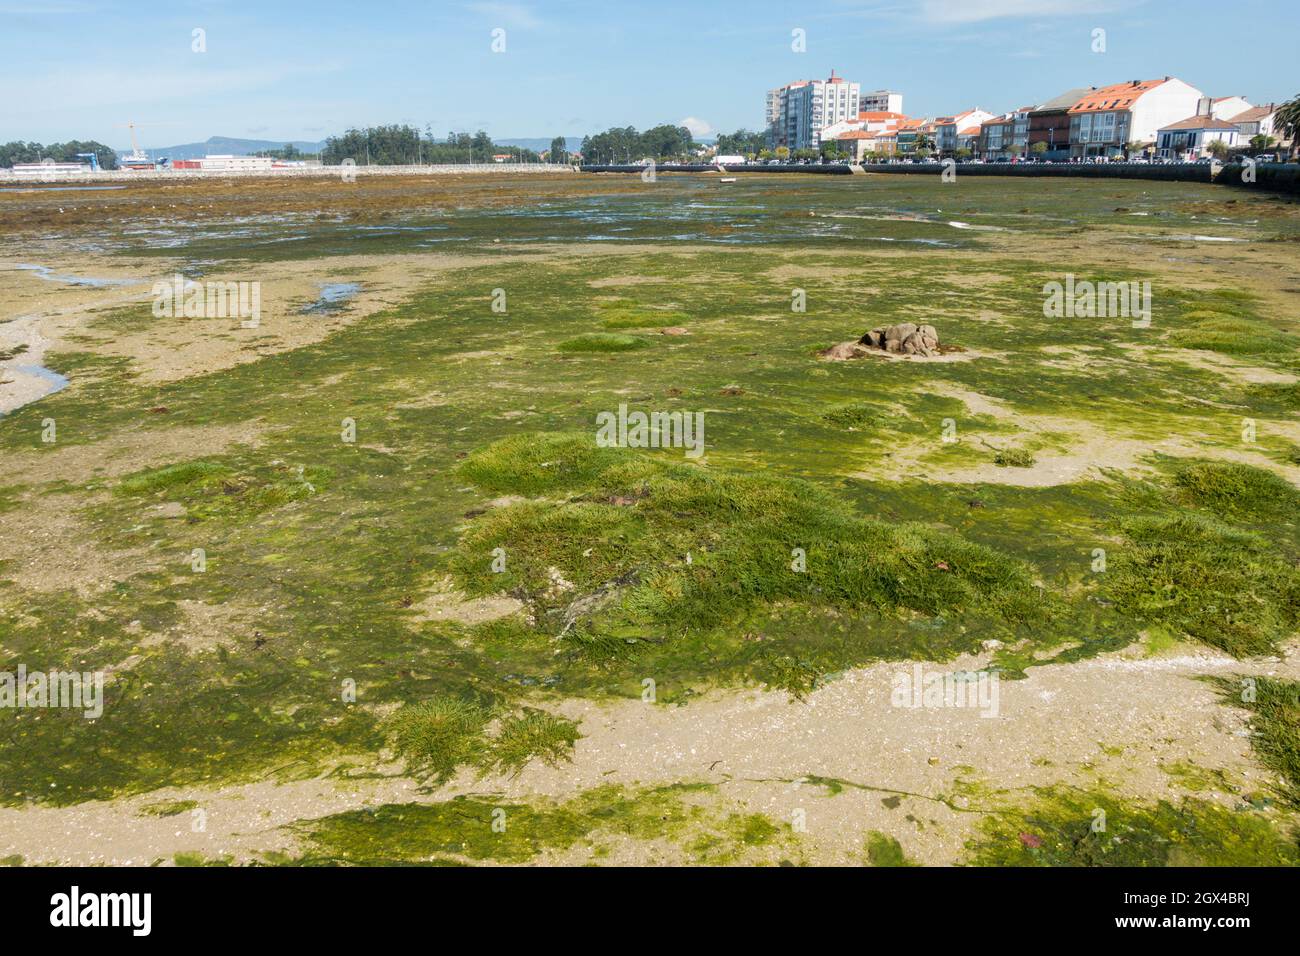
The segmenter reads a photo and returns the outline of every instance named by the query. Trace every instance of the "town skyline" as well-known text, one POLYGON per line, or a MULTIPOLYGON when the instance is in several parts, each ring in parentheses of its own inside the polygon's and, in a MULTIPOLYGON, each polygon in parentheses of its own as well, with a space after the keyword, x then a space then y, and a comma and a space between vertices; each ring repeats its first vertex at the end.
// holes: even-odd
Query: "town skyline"
POLYGON ((1208 3, 1156 0, 1122 5, 1092 0, 998 0, 837 3, 795 14, 777 3, 715 4, 702 11, 676 3, 612 10, 589 3, 456 3, 433 9, 401 1, 358 17, 346 4, 282 4, 273 9, 193 0, 150 13, 150 30, 132 29, 144 12, 113 0, 0 2, 0 77, 25 93, 0 107, 0 140, 92 138, 121 148, 129 142, 124 123, 136 122, 142 145, 151 147, 221 135, 259 139, 320 140, 354 126, 407 123, 441 136, 452 130, 483 130, 498 138, 581 136, 617 126, 685 125, 699 140, 741 128, 764 129, 763 96, 771 88, 838 73, 868 89, 901 90, 912 116, 941 116, 976 107, 998 114, 1068 89, 1173 75, 1213 95, 1240 95, 1257 104, 1291 98, 1287 24, 1300 25, 1294 8, 1269 0, 1242 3, 1228 16, 1208 3), (1215 50, 1252 49, 1249 76, 1215 50))

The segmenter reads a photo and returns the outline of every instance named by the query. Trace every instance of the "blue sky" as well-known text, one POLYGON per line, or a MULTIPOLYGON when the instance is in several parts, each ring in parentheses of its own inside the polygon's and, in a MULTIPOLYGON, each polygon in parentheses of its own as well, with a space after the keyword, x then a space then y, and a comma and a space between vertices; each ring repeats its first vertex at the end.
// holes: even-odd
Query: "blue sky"
POLYGON ((692 0, 540 0, 536 2, 357 0, 0 0, 0 141, 95 139, 120 147, 130 142, 122 123, 136 122, 143 146, 171 145, 216 136, 315 140, 353 125, 408 122, 443 133, 483 128, 496 137, 579 135, 617 125, 686 122, 698 133, 761 126, 764 90, 795 79, 824 76, 832 69, 869 89, 886 87, 904 92, 904 110, 913 115, 943 114, 977 106, 996 112, 1049 98, 1068 88, 1173 74, 1213 95, 1242 94, 1255 103, 1286 99, 1300 91, 1300 74, 1294 69, 1300 5, 1293 0, 827 0, 811 3, 692 0), (795 28, 806 30, 806 53, 790 49, 795 28), (206 53, 193 52, 193 30, 205 30, 206 53), (492 53, 493 29, 504 30, 505 52, 492 53), (1105 52, 1093 52, 1093 30, 1105 29, 1105 52))

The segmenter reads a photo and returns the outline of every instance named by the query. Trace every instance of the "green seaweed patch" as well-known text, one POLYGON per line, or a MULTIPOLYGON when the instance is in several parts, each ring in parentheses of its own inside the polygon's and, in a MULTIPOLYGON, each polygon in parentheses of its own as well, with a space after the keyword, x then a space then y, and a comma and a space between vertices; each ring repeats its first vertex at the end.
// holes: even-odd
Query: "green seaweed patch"
POLYGON ((1291 352, 1300 346, 1300 337, 1272 328, 1259 319, 1231 317, 1208 311, 1195 311, 1184 316, 1193 321, 1189 327, 1177 329, 1169 335, 1169 342, 1176 347, 1207 350, 1228 354, 1283 354, 1291 352))
POLYGON ((1300 381, 1288 383, 1270 383, 1253 385, 1246 390, 1246 401, 1258 410, 1271 412, 1300 409, 1300 381))
POLYGON ((976 837, 966 843, 965 863, 989 866, 1300 866, 1300 853, 1294 840, 1279 830, 1267 817, 1252 811, 1236 811, 1190 797, 1179 804, 1163 800, 1153 805, 1126 802, 1107 792, 1057 787, 1036 790, 1036 799, 1029 807, 991 812, 984 817, 976 837))
POLYGON ((654 309, 630 305, 625 303, 616 303, 602 306, 599 311, 603 319, 602 326, 608 330, 657 328, 669 326, 679 326, 689 321, 689 316, 682 312, 673 310, 654 309))
POLYGON ((860 429, 878 425, 885 421, 886 410, 881 406, 875 404, 862 402, 851 402, 828 410, 821 415, 821 419, 828 424, 842 428, 860 429))
POLYGON ((1036 463, 1036 459, 1032 452, 1024 449, 1001 449, 996 452, 993 458, 994 464, 1000 467, 1015 467, 1026 468, 1033 467, 1036 463))
POLYGON ((573 747, 581 735, 574 721, 534 708, 524 708, 516 713, 473 699, 443 696, 405 706, 389 717, 386 723, 390 741, 414 774, 444 782, 461 766, 476 767, 481 776, 492 772, 515 775, 534 759, 553 767, 572 758, 573 747))
POLYGON ((139 810, 139 814, 144 816, 165 817, 175 816, 199 808, 199 802, 188 798, 187 800, 175 800, 161 801, 144 805, 139 810))
POLYGON ((879 831, 869 831, 865 841, 864 850, 868 863, 875 867, 907 867, 917 865, 908 860, 898 840, 891 836, 879 831))
POLYGON ((679 847, 691 862, 721 864, 751 859, 752 854, 791 840, 792 834, 760 814, 735 812, 718 802, 713 785, 688 783, 632 790, 613 785, 594 788, 564 802, 511 803, 466 796, 434 804, 396 804, 338 814, 293 826, 307 846, 303 855, 292 862, 299 864, 400 865, 491 861, 516 864, 529 862, 546 852, 585 846, 597 861, 607 840, 650 842, 667 841, 679 847))
MULTIPOLYGON (((710 469, 625 450, 599 449, 610 457, 597 459, 591 437, 564 439, 552 436, 533 446, 513 438, 471 455, 463 464, 464 474, 485 479, 490 490, 503 487, 502 473, 508 471, 519 488, 568 493, 569 499, 529 502, 500 509, 473 522, 447 562, 468 594, 507 592, 526 597, 541 628, 588 652, 612 653, 634 641, 661 642, 693 631, 719 631, 755 613, 768 614, 779 605, 865 614, 921 615, 931 620, 966 611, 986 613, 1008 622, 1032 621, 1045 610, 1028 565, 953 533, 917 523, 895 524, 859 515, 832 493, 800 479, 710 469), (509 554, 503 573, 488 573, 492 554, 502 547, 509 554)), ((775 659, 771 671, 787 669, 775 659)))
POLYGON ((608 353, 630 351, 646 348, 651 344, 647 339, 635 336, 610 332, 595 332, 580 335, 562 342, 556 347, 559 351, 569 353, 608 353))
POLYGON ((1225 771, 1215 768, 1204 768, 1188 760, 1180 760, 1161 764, 1160 768, 1183 789, 1196 793, 1211 791, 1223 793, 1235 793, 1239 789, 1231 781, 1225 771))
POLYGON ((241 470, 219 462, 196 460, 138 472, 123 478, 114 489, 115 496, 127 498, 143 498, 182 504, 188 521, 252 516, 315 495, 333 475, 332 469, 281 464, 241 470))
POLYGON ((1300 512, 1300 491, 1288 481, 1273 472, 1240 463, 1209 462, 1191 465, 1180 470, 1173 477, 1175 487, 1188 502, 1224 516, 1262 520, 1281 518, 1294 519, 1300 512))
POLYGON ((386 730, 395 749, 406 761, 409 770, 417 775, 433 777, 441 781, 451 776, 459 766, 474 762, 478 756, 486 726, 491 718, 491 708, 477 700, 444 696, 408 705, 395 712, 386 722, 386 730))
POLYGON ((1300 682, 1277 678, 1254 676, 1235 679, 1213 678, 1225 702, 1248 710, 1250 714, 1251 746, 1263 763, 1278 776, 1277 793, 1290 808, 1300 810, 1300 682))
POLYGON ((1120 610, 1145 623, 1158 624, 1239 657, 1274 653, 1278 642, 1292 633, 1300 620, 1300 571, 1282 559, 1262 536, 1231 527, 1206 515, 1186 514, 1128 517, 1118 523, 1127 543, 1116 552, 1105 575, 1105 592, 1120 610))
POLYGON ((224 855, 210 857, 198 851, 182 851, 173 855, 173 864, 178 867, 198 868, 203 867, 229 867, 235 864, 232 856, 224 855))
POLYGON ((468 480, 486 491, 497 493, 513 493, 531 497, 563 489, 579 489, 590 487, 612 466, 624 459, 617 449, 597 447, 592 430, 592 434, 548 433, 512 436, 473 453, 460 464, 460 472, 468 480))
POLYGON ((549 712, 533 708, 525 708, 521 713, 507 715, 501 721, 496 735, 492 737, 481 765, 486 770, 516 776, 530 761, 537 760, 552 767, 571 760, 574 746, 581 735, 575 722, 549 712))

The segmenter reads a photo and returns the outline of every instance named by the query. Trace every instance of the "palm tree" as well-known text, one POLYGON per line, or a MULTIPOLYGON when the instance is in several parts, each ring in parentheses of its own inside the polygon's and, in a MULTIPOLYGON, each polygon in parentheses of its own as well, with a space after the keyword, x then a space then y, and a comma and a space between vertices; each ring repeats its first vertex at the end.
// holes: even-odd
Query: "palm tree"
POLYGON ((1296 149, 1297 141, 1300 137, 1300 94, 1281 105, 1276 113, 1274 123, 1275 130, 1281 139, 1290 139, 1292 152, 1296 149))

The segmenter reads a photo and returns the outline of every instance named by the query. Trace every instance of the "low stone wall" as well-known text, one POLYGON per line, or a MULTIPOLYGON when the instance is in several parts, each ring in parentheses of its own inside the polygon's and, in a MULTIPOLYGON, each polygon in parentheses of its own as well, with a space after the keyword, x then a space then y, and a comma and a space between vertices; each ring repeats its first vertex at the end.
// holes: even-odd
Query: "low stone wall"
MULTIPOLYGON (((1161 181, 1182 181, 1253 187, 1264 190, 1300 194, 1300 164, 1258 164, 1253 171, 1253 182, 1243 175, 1245 168, 1242 164, 1176 163, 1169 164, 1115 163, 1033 163, 999 164, 962 163, 955 166, 956 176, 995 176, 1029 178, 1135 179, 1161 181)), ((939 175, 946 167, 939 162, 920 163, 865 164, 858 166, 843 164, 728 165, 723 167, 704 164, 691 164, 655 167, 655 175, 689 173, 763 174, 778 173, 844 175, 862 172, 903 175, 939 175)), ((630 164, 591 164, 580 166, 581 172, 641 174, 647 167, 630 164)))
POLYGON ((1259 189, 1296 195, 1300 195, 1300 164, 1257 164, 1248 174, 1247 167, 1241 164, 1232 164, 1224 166, 1214 181, 1219 184, 1259 189))
MULTIPOLYGON (((1257 164, 1253 170, 1253 181, 1244 174, 1247 168, 1242 164, 1180 163, 1167 164, 1087 163, 1074 164, 1064 163, 1016 163, 974 164, 956 164, 955 173, 958 177, 973 176, 1002 176, 1028 178, 1070 178, 1129 179, 1197 182, 1246 187, 1295 194, 1300 192, 1300 164, 1257 164)), ((903 164, 867 164, 862 167, 868 173, 938 175, 945 168, 941 162, 903 164)))
POLYGON ((48 177, 34 176, 15 176, 12 170, 0 168, 0 183, 7 185, 46 185, 60 183, 85 183, 147 181, 175 181, 183 179, 316 178, 341 178, 345 169, 357 178, 375 176, 528 173, 568 173, 574 171, 574 167, 564 164, 518 163, 478 163, 466 164, 379 166, 317 166, 267 170, 229 171, 178 169, 143 171, 117 170, 68 175, 54 173, 48 177))
MULTIPOLYGON (((680 164, 671 166, 659 165, 654 167, 656 175, 682 173, 792 173, 845 175, 853 172, 852 167, 841 164, 784 164, 780 165, 740 164, 720 166, 707 164, 680 164)), ((641 173, 648 167, 632 164, 590 164, 581 166, 580 171, 588 173, 641 173)))
MULTIPOLYGON (((1181 164, 1035 163, 959 163, 954 166, 956 176, 1000 176, 1030 178, 1059 178, 1136 179, 1174 181, 1211 182, 1211 168, 1209 164, 1185 163, 1181 164)), ((900 174, 940 174, 945 167, 941 162, 903 164, 864 164, 864 171, 871 173, 900 174)))

